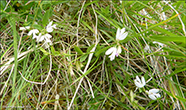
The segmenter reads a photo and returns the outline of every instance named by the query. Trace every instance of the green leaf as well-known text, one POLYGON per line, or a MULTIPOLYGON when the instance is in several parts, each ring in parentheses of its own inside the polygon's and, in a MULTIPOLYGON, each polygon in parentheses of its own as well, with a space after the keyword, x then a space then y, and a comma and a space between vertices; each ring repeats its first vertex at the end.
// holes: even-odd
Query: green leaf
POLYGON ((129 76, 127 73, 125 79, 123 82, 123 86, 124 86, 128 84, 129 76))
POLYGON ((184 36, 152 36, 150 37, 156 41, 167 41, 180 42, 186 44, 186 37, 184 36))
POLYGON ((86 27, 87 25, 87 29, 88 27, 93 33, 94 31, 87 23, 82 20, 80 20, 86 27))
POLYGON ((33 27, 36 29, 42 30, 44 28, 42 26, 37 24, 33 24, 33 27))
POLYGON ((90 52, 95 45, 96 44, 92 44, 92 45, 88 47, 87 52, 88 54, 90 52))
POLYGON ((47 10, 43 17, 43 19, 42 23, 44 27, 45 27, 49 20, 49 16, 50 10, 51 9, 47 10))
POLYGON ((57 50, 56 52, 53 46, 51 46, 51 51, 52 55, 57 56, 61 55, 60 54, 57 50))
POLYGON ((77 53, 81 55, 84 54, 81 49, 77 46, 75 44, 74 48, 77 53))
POLYGON ((80 57, 80 62, 86 61, 85 60, 88 56, 88 54, 85 54, 80 57))
POLYGON ((40 48, 40 49, 43 53, 45 55, 49 55, 50 53, 46 51, 46 50, 41 47, 40 48))

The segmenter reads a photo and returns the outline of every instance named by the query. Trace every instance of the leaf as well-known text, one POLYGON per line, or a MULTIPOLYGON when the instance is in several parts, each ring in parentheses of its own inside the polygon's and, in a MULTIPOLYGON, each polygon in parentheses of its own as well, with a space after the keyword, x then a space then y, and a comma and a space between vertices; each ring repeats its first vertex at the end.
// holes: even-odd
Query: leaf
POLYGON ((167 41, 180 42, 186 44, 186 37, 184 36, 152 36, 150 37, 156 41, 167 41))
POLYGON ((77 53, 81 55, 84 54, 81 49, 77 46, 75 44, 74 48, 77 53))
POLYGON ((85 61, 85 60, 88 56, 88 54, 85 54, 81 56, 80 61, 81 62, 85 61))
POLYGON ((51 51, 52 55, 57 56, 61 55, 60 54, 57 50, 56 52, 53 46, 51 46, 51 51))
POLYGON ((42 26, 37 24, 33 24, 33 26, 35 29, 42 30, 44 28, 42 26))
POLYGON ((49 16, 50 10, 51 9, 47 10, 43 17, 43 19, 42 23, 44 27, 46 26, 49 20, 49 16))
POLYGON ((128 84, 129 76, 127 73, 125 79, 123 82, 123 86, 124 86, 128 84))
POLYGON ((44 54, 45 55, 49 55, 49 51, 48 53, 45 49, 44 50, 41 46, 40 49, 44 54))
POLYGON ((95 45, 96 44, 92 44, 92 45, 88 47, 87 52, 88 54, 90 52, 95 45))

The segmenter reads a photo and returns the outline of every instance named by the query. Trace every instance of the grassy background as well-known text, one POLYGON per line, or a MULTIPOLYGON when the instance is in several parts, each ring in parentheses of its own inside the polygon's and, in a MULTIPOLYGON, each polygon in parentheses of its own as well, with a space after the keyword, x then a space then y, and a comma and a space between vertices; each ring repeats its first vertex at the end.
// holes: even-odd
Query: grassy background
POLYGON ((57 1, 47 1, 43 0, 37 1, 30 1, 26 0, 22 1, 4 1, 0 1, 1 13, 0 23, 1 27, 0 36, 0 65, 1 69, 0 78, 0 108, 4 109, 13 108, 21 108, 25 107, 35 109, 88 109, 92 110, 97 109, 114 109, 118 110, 125 109, 186 109, 186 41, 186 32, 185 28, 186 20, 186 5, 184 1, 169 2, 169 5, 161 1, 101 1, 97 0, 91 1, 65 1, 61 0, 57 1), (51 39, 53 43, 48 49, 41 48, 42 43, 37 43, 32 37, 27 35, 28 31, 22 32, 18 28, 29 25, 33 28, 43 29, 50 21, 54 21, 57 25, 57 29, 50 33, 53 37, 51 39), (105 51, 115 44, 116 29, 125 27, 129 34, 126 39, 120 42, 123 48, 122 53, 112 61, 105 55, 105 51), (134 84, 134 80, 137 75, 145 77, 146 81, 149 80, 145 87, 146 91, 155 87, 160 89, 161 98, 157 100, 152 100, 145 94, 144 89, 136 89, 134 84), (166 44, 162 48, 157 44, 152 44, 153 40, 166 44), (143 50, 147 44, 151 50, 143 50), (39 25, 33 25, 36 21, 39 25))

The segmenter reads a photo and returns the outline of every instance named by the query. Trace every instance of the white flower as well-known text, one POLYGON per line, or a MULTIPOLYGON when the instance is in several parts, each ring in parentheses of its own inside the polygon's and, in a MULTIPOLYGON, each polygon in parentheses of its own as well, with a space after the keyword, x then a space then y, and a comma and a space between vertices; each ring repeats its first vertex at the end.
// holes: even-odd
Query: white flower
POLYGON ((125 32, 125 28, 120 29, 119 27, 117 30, 116 37, 117 42, 119 40, 123 40, 127 37, 128 33, 129 32, 125 32))
POLYGON ((157 44, 163 47, 164 45, 165 44, 155 41, 154 40, 153 44, 157 44))
POLYGON ((38 34, 40 35, 36 37, 37 42, 42 42, 44 40, 47 42, 51 42, 50 38, 53 37, 49 34, 41 35, 41 33, 38 34))
POLYGON ((151 100, 156 100, 158 98, 162 96, 158 93, 159 91, 159 89, 150 89, 149 91, 145 91, 148 93, 149 98, 153 99, 151 100))
POLYGON ((146 79, 142 76, 140 81, 140 79, 137 75, 136 78, 134 81, 135 85, 140 88, 144 87, 146 83, 145 80, 146 79))
POLYGON ((48 34, 43 35, 40 33, 39 32, 39 36, 36 37, 36 41, 39 42, 45 41, 44 42, 44 44, 43 44, 45 48, 48 48, 50 44, 51 45, 52 45, 52 41, 50 39, 52 36, 51 35, 47 33, 48 34))
POLYGON ((29 36, 33 34, 33 39, 36 38, 37 38, 37 37, 36 33, 40 33, 39 32, 37 29, 33 29, 32 31, 31 29, 27 35, 29 36))
POLYGON ((118 48, 115 47, 112 47, 107 50, 105 53, 107 55, 111 54, 109 57, 112 62, 115 59, 115 56, 117 56, 117 58, 120 53, 122 52, 122 50, 120 46, 118 46, 118 48), (111 53, 112 53, 112 54, 111 53))
POLYGON ((20 27, 20 30, 26 31, 24 30, 30 29, 30 26, 25 26, 27 27, 20 27))
POLYGON ((45 41, 43 45, 44 45, 45 48, 49 48, 49 45, 53 45, 52 44, 51 40, 50 42, 45 41))
POLYGON ((46 27, 46 31, 48 32, 52 32, 54 27, 55 30, 56 28, 56 26, 57 24, 52 25, 53 21, 51 21, 46 27))

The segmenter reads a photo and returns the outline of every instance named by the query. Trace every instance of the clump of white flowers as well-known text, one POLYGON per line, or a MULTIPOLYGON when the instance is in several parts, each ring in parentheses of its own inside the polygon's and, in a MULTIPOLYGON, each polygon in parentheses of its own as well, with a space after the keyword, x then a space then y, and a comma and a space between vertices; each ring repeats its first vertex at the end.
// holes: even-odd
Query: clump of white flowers
POLYGON ((119 46, 119 41, 122 40, 123 40, 127 37, 128 33, 129 32, 125 32, 125 28, 120 29, 119 27, 117 30, 116 36, 117 46, 112 47, 108 49, 105 53, 107 55, 111 55, 109 57, 112 62, 115 58, 115 55, 117 58, 122 51, 120 44, 119 46))
MULTIPOLYGON (((145 91, 148 95, 150 99, 155 100, 160 97, 162 96, 158 93, 159 91, 159 89, 150 89, 149 91, 145 91)), ((134 81, 135 85, 139 88, 143 88, 146 84, 145 79, 142 75, 141 80, 140 79, 137 75, 136 78, 134 81)))
MULTIPOLYGON (((45 48, 48 48, 50 44, 51 45, 52 45, 52 41, 49 39, 53 37, 49 34, 49 33, 53 31, 53 29, 58 29, 56 28, 57 24, 53 24, 52 26, 53 21, 52 21, 46 26, 45 30, 47 31, 43 32, 39 32, 39 30, 37 29, 33 29, 29 31, 27 35, 29 36, 33 35, 33 39, 37 39, 36 40, 38 43, 44 41, 44 44, 43 44, 45 48)), ((20 30, 24 30, 23 31, 27 29, 30 29, 30 26, 25 26, 27 27, 20 27, 20 30)))

